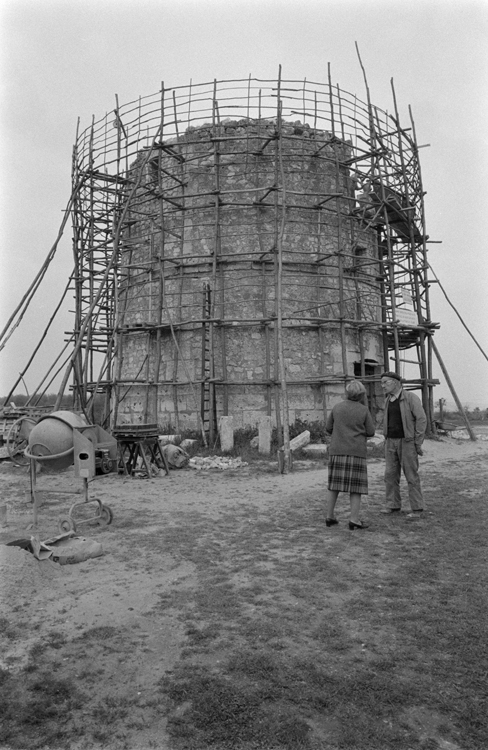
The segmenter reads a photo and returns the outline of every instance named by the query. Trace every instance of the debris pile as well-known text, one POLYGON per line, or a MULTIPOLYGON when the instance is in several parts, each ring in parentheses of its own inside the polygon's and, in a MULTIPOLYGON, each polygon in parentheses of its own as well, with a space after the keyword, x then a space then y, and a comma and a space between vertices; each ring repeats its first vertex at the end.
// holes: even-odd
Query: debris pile
POLYGON ((464 429, 461 429, 457 430, 451 431, 450 436, 451 438, 459 440, 469 440, 470 438, 468 432, 463 430, 464 429))
POLYGON ((219 456, 201 457, 197 457, 189 458, 188 465, 191 469, 201 470, 218 469, 220 470, 241 468, 248 465, 247 462, 243 462, 241 458, 232 458, 219 456))
POLYGON ((5 613, 20 602, 32 602, 36 599, 46 599, 53 590, 64 582, 66 568, 48 559, 43 561, 36 559, 32 553, 17 546, 9 546, 1 544, 0 549, 0 613, 5 613))

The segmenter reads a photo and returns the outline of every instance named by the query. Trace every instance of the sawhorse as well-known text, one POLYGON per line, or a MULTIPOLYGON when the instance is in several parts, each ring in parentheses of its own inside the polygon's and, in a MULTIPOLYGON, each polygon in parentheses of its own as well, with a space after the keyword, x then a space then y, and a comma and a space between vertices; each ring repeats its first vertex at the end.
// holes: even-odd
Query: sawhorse
POLYGON ((119 472, 133 476, 139 468, 138 464, 139 458, 149 478, 152 477, 151 464, 164 468, 166 475, 169 475, 169 466, 166 457, 161 448, 159 441, 158 434, 154 434, 154 425, 125 425, 114 429, 114 435, 117 439, 119 456, 118 463, 119 472))

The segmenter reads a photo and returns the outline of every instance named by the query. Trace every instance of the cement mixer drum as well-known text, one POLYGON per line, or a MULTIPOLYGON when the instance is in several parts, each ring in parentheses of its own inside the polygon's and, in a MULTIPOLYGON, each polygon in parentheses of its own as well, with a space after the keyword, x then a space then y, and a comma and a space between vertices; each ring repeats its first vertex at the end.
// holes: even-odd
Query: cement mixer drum
POLYGON ((28 447, 25 452, 26 457, 34 459, 41 464, 47 472, 56 472, 67 468, 74 462, 73 433, 73 428, 85 427, 87 423, 84 418, 70 411, 56 411, 40 419, 30 433, 28 447))

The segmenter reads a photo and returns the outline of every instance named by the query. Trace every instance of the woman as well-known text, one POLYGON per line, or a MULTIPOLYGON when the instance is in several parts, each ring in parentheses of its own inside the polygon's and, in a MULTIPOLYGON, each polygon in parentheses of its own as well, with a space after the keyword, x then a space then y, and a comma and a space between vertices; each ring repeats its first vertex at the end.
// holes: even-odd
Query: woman
POLYGON ((361 495, 368 493, 367 467, 366 463, 367 447, 367 437, 373 436, 375 432, 374 423, 365 402, 365 388, 359 380, 353 380, 346 387, 347 399, 333 407, 326 424, 326 433, 332 437, 329 448, 327 512, 326 526, 330 527, 338 523, 334 511, 339 492, 350 492, 350 513, 349 530, 364 529, 369 525, 359 519, 361 495))

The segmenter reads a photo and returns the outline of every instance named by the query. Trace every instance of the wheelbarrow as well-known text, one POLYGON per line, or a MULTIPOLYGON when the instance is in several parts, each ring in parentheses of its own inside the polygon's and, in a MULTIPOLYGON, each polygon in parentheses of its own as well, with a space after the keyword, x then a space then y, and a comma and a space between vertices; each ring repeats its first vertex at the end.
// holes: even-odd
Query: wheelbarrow
POLYGON ((446 421, 435 421, 434 423, 437 431, 445 433, 447 435, 452 432, 460 430, 467 430, 466 426, 452 422, 446 421))

